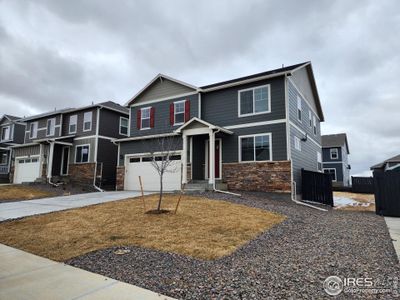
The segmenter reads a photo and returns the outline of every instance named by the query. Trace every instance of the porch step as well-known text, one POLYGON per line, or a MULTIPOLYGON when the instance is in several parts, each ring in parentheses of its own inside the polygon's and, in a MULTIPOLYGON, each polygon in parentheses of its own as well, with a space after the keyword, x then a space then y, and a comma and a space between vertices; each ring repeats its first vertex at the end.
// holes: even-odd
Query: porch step
MULTIPOLYGON (((185 191, 189 192, 191 191, 202 192, 209 191, 213 190, 212 184, 211 186, 208 182, 209 181, 194 181, 192 182, 187 184, 185 188, 185 191)), ((227 190, 227 184, 220 182, 216 182, 215 187, 218 190, 227 190)))

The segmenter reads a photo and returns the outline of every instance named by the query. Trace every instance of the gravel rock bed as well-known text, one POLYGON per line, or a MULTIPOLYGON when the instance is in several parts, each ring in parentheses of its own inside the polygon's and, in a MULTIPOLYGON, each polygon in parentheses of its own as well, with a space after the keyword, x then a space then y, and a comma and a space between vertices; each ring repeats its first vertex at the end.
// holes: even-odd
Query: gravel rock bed
MULTIPOLYGON (((286 195, 258 193, 246 193, 240 198, 224 194, 206 193, 209 198, 224 200, 281 213, 289 218, 248 243, 229 256, 213 261, 203 261, 180 255, 130 246, 121 248, 130 250, 130 254, 118 255, 114 254, 115 248, 100 250, 67 261, 68 264, 158 292, 173 297, 183 299, 315 299, 332 298, 323 291, 323 282, 327 276, 336 275, 340 277, 371 277, 375 282, 385 280, 389 277, 400 277, 400 270, 395 252, 383 218, 372 213, 365 213, 330 210, 325 212, 294 204, 286 195)), ((351 295, 342 293, 337 299, 361 299, 392 298, 391 294, 372 295, 368 294, 351 295)))

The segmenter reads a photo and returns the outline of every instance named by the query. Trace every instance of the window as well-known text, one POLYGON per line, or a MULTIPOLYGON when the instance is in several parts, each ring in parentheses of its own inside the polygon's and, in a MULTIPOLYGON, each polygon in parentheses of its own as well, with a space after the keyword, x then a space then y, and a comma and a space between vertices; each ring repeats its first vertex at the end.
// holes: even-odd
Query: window
POLYGON ((120 116, 119 132, 119 134, 124 135, 128 135, 128 122, 129 122, 127 118, 121 117, 120 116))
POLYGON ((73 115, 69 117, 69 133, 76 133, 77 129, 77 115, 73 115))
POLYGON ((302 102, 300 97, 298 95, 297 97, 297 116, 299 121, 303 120, 302 119, 302 102))
POLYGON ((271 160, 271 134, 260 134, 262 135, 247 136, 239 137, 239 161, 264 161, 271 160))
POLYGON ((322 156, 320 152, 317 152, 317 169, 318 171, 322 171, 322 156))
POLYGON ((38 122, 34 122, 30 124, 30 136, 29 134, 30 139, 38 137, 37 136, 38 122))
POLYGON ((182 101, 174 102, 174 125, 183 124, 185 120, 185 100, 182 101))
POLYGON ((1 136, 1 140, 9 140, 10 138, 10 126, 6 126, 8 127, 3 127, 2 129, 1 136))
POLYGON ((92 127, 92 113, 90 110, 89 112, 85 112, 84 115, 83 127, 83 131, 90 131, 92 127))
POLYGON ((76 146, 75 161, 75 163, 85 163, 89 161, 89 154, 90 146, 88 145, 79 145, 81 146, 76 146))
POLYGON ((257 114, 270 112, 270 85, 265 85, 267 86, 263 86, 242 90, 239 91, 239 116, 245 116, 257 114))
POLYGON ((55 133, 55 125, 56 119, 54 118, 50 119, 48 119, 47 122, 47 126, 46 135, 49 136, 53 136, 55 133))
POLYGON ((339 158, 338 155, 338 150, 337 148, 334 148, 330 149, 330 157, 331 159, 335 159, 335 160, 339 158))
POLYGON ((334 168, 324 168, 323 172, 326 174, 330 174, 333 182, 336 182, 337 180, 336 173, 336 169, 334 168))
POLYGON ((317 127, 316 118, 317 117, 313 116, 313 131, 314 135, 317 135, 317 127))
POLYGON ((148 108, 142 108, 141 111, 141 129, 149 129, 150 127, 150 115, 151 107, 146 107, 148 108))
POLYGON ((300 137, 299 139, 296 135, 294 138, 294 142, 295 148, 296 150, 301 151, 301 142, 300 137))
POLYGON ((130 158, 129 161, 131 163, 136 163, 140 162, 140 158, 138 157, 133 157, 135 158, 130 158))
POLYGON ((8 157, 7 153, 2 153, 0 157, 0 164, 3 165, 7 164, 8 157))
POLYGON ((309 123, 310 129, 312 126, 312 113, 310 109, 309 111, 309 123))

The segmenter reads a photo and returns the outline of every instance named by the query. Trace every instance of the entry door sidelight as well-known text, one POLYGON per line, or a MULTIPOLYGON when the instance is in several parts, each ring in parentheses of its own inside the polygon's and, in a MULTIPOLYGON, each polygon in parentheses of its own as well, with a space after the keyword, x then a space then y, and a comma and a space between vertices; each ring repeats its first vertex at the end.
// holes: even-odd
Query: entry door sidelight
POLYGON ((65 147, 63 147, 62 154, 62 160, 61 175, 66 175, 68 174, 68 170, 69 154, 69 147, 67 146, 65 147))

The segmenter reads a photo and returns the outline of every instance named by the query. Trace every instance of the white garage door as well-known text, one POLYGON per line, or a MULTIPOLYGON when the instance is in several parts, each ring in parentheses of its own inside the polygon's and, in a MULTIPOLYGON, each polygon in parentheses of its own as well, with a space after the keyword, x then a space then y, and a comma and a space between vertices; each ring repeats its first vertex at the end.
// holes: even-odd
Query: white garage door
POLYGON ((32 182, 36 180, 39 176, 39 172, 40 168, 39 159, 37 158, 28 158, 20 159, 16 158, 15 169, 14 179, 14 183, 32 182))
MULTIPOLYGON (((158 191, 160 187, 160 181, 158 173, 152 164, 151 157, 129 157, 126 159, 125 168, 126 169, 124 186, 125 190, 140 190, 139 176, 141 176, 144 190, 147 191, 158 191)), ((166 191, 180 190, 181 186, 181 155, 171 156, 171 163, 163 177, 163 189, 166 191)), ((160 157, 156 157, 155 160, 160 159, 160 157)))

